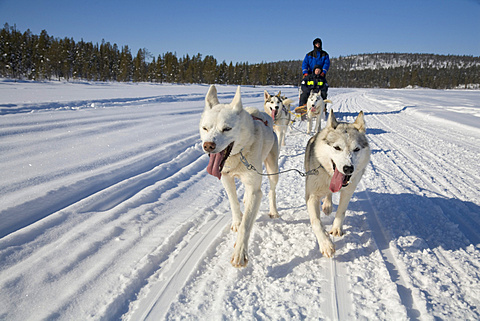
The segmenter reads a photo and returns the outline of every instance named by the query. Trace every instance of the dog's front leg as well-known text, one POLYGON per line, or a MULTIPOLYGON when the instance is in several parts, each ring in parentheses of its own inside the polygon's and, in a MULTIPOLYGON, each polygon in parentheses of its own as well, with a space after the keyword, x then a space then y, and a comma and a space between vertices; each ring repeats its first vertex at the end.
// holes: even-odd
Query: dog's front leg
MULTIPOLYGON (((279 177, 278 175, 269 175, 268 178, 270 184, 270 188, 268 196, 269 200, 269 206, 270 210, 269 214, 270 218, 279 218, 279 215, 276 204, 276 187, 278 183, 279 177)), ((279 169, 278 160, 278 153, 279 155, 278 149, 280 148, 274 145, 272 148, 265 161, 265 166, 268 174, 274 174, 278 173, 279 169)))
POLYGON ((281 146, 285 146, 285 139, 287 128, 287 126, 283 125, 280 126, 279 135, 279 147, 281 146))
POLYGON ((343 227, 343 223, 345 216, 346 211, 350 200, 353 194, 354 190, 354 188, 350 188, 341 191, 340 196, 339 204, 337 210, 330 234, 334 236, 343 236, 344 234, 343 227))
POLYGON ((323 199, 322 210, 323 211, 325 215, 330 215, 332 212, 333 205, 332 204, 332 193, 328 193, 323 199))
POLYGON ((316 236, 319 244, 320 250, 323 255, 327 257, 332 257, 335 251, 335 247, 328 234, 325 230, 323 225, 320 219, 320 197, 316 195, 312 194, 307 196, 307 208, 314 233, 316 236))
POLYGON ((245 195, 245 213, 243 216, 242 221, 239 227, 236 241, 234 251, 232 255, 231 262, 232 265, 237 268, 246 266, 248 262, 248 242, 252 227, 256 217, 259 208, 262 195, 260 188, 260 184, 258 184, 258 188, 251 189, 246 186, 245 195))
POLYGON ((239 226, 240 226, 242 218, 242 214, 241 212, 235 185, 234 177, 227 175, 222 175, 221 178, 222 183, 227 193, 232 213, 232 222, 231 229, 233 232, 237 232, 239 226))
POLYGON ((321 114, 319 114, 316 118, 316 126, 315 133, 316 133, 320 132, 321 128, 321 114))
POLYGON ((307 134, 310 134, 312 129, 312 125, 313 117, 307 115, 308 124, 307 125, 307 134))

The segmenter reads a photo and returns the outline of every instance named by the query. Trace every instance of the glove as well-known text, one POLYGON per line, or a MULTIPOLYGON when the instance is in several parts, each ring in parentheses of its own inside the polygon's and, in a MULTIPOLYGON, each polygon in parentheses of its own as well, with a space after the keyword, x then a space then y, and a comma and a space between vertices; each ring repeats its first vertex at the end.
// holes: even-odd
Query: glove
POLYGON ((323 77, 325 77, 325 73, 323 72, 322 71, 320 75, 323 77))
POLYGON ((306 73, 304 75, 303 73, 303 78, 304 78, 309 75, 306 73))

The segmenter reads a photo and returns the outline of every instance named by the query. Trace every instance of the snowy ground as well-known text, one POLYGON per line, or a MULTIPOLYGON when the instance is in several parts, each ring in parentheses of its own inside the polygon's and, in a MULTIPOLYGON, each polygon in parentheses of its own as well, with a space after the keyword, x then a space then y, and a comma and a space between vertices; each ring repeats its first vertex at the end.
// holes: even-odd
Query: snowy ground
MULTIPOLYGON (((281 175, 277 193, 281 219, 268 219, 267 182, 263 184, 264 198, 250 241, 250 259, 247 269, 234 269, 229 262, 236 236, 229 230, 231 216, 227 198, 219 180, 206 174, 207 156, 202 153, 197 126, 208 87, 204 85, 182 85, 4 82, 0 81, 0 320, 157 320, 161 319, 242 320, 337 320, 368 319, 391 320, 471 320, 480 319, 480 91, 349 89, 330 89, 329 97, 339 120, 352 121, 359 110, 365 110, 372 160, 347 212, 345 237, 333 239, 338 251, 334 259, 322 258, 309 222, 304 199, 304 179, 294 171, 281 175)), ((305 123, 295 123, 280 156, 281 169, 303 169, 303 155, 307 140, 305 123)), ((263 108, 263 89, 295 98, 297 88, 242 87, 243 105, 263 108)), ((220 102, 231 102, 236 86, 218 86, 220 102)), ((322 217, 328 229, 334 218, 322 217)))

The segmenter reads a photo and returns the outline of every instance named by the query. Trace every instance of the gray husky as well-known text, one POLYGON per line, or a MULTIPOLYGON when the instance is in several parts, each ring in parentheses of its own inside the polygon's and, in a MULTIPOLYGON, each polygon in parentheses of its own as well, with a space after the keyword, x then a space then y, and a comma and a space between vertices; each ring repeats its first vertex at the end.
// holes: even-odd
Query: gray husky
MULTIPOLYGON (((241 154, 254 167, 261 170, 263 162, 269 174, 278 173, 278 163, 279 149, 276 135, 273 130, 273 120, 268 114, 261 112, 256 108, 250 107, 243 108, 241 100, 240 87, 238 87, 235 96, 230 104, 222 104, 218 101, 216 88, 212 84, 205 98, 205 108, 202 114, 199 128, 204 150, 211 157, 206 171, 221 180, 228 196, 232 212, 232 221, 231 230, 238 233, 231 260, 231 264, 236 267, 246 267, 248 260, 247 250, 249 236, 258 211, 262 197, 261 185, 262 176, 246 167, 241 160, 241 154), (236 191, 235 178, 239 178, 245 187, 244 198, 244 214, 242 214, 236 191)), ((278 182, 278 175, 269 175, 270 188, 269 193, 270 217, 275 218, 279 217, 276 205, 276 186, 278 182)))
POLYGON ((328 216, 332 211, 332 193, 340 192, 340 200, 330 234, 341 237, 344 233, 342 226, 348 204, 365 170, 370 158, 370 148, 365 134, 366 130, 363 111, 359 113, 354 123, 338 122, 335 117, 333 111, 330 111, 326 126, 322 131, 311 138, 307 144, 305 158, 305 168, 307 172, 314 169, 318 169, 318 175, 307 175, 306 180, 306 192, 305 196, 309 215, 313 230, 317 238, 321 253, 327 257, 332 257, 335 251, 334 245, 320 220, 320 201, 323 197, 322 211, 328 216))

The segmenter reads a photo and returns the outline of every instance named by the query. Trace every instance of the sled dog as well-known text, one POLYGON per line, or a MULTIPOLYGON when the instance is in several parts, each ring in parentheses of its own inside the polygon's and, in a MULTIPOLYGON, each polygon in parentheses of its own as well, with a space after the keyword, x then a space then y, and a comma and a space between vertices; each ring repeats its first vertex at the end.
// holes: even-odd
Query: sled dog
MULTIPOLYGON (((230 263, 235 267, 246 267, 248 260, 248 241, 253 224, 256 218, 262 196, 261 186, 262 176, 246 167, 241 161, 241 154, 257 169, 262 169, 263 162, 268 173, 278 173, 278 163, 279 149, 276 135, 273 130, 273 122, 269 115, 261 112, 256 108, 250 107, 242 108, 240 85, 237 89, 235 96, 230 104, 219 104, 216 87, 212 85, 205 98, 205 107, 201 117, 199 128, 203 149, 210 157, 207 172, 221 180, 229 199, 232 213, 232 221, 231 230, 238 233, 230 263), (234 178, 239 178, 245 187, 244 198, 244 214, 242 215, 236 189, 234 178)), ((269 195, 270 217, 275 218, 279 217, 276 205, 276 186, 278 182, 278 175, 268 175, 270 186, 269 195)))
POLYGON ((287 108, 294 100, 283 98, 280 91, 276 96, 270 95, 265 89, 264 94, 264 111, 271 116, 274 122, 273 128, 278 137, 278 141, 280 146, 285 146, 285 138, 288 126, 291 120, 291 115, 287 108))
POLYGON ((326 103, 333 103, 327 99, 324 100, 321 96, 321 92, 317 92, 311 91, 309 97, 307 101, 307 119, 308 123, 307 128, 307 133, 310 134, 312 129, 312 123, 313 119, 316 119, 315 133, 320 132, 321 128, 321 119, 325 119, 326 111, 326 103))
POLYGON ((335 117, 333 111, 330 111, 326 126, 321 132, 310 138, 306 148, 305 161, 306 172, 318 168, 318 175, 307 175, 306 180, 306 192, 305 196, 307 208, 314 233, 318 241, 321 253, 327 257, 331 257, 336 250, 320 219, 320 201, 323 197, 322 211, 328 216, 332 211, 332 193, 340 192, 340 200, 330 234, 337 236, 342 236, 344 232, 342 227, 347 207, 352 196, 365 170, 370 158, 370 148, 365 134, 366 130, 363 111, 359 113, 354 123, 338 122, 335 117))

